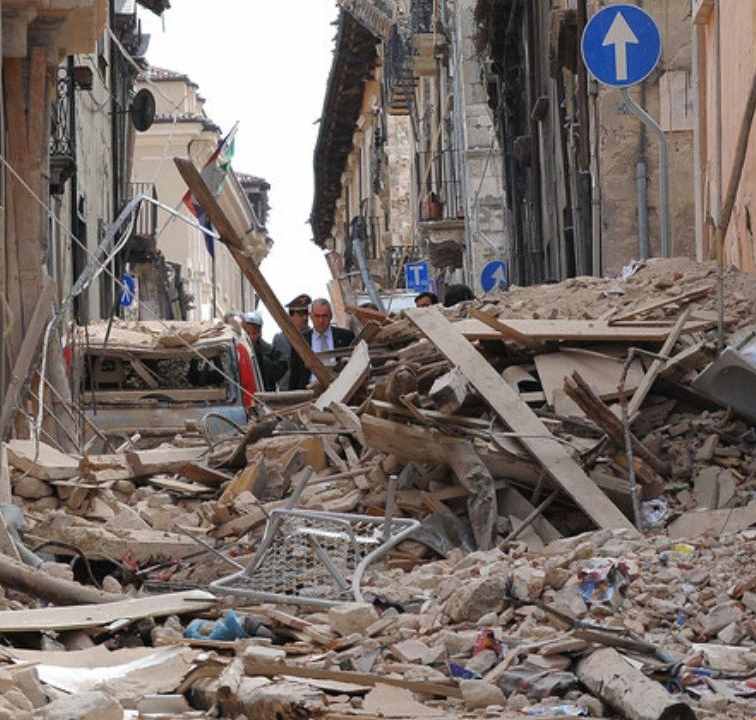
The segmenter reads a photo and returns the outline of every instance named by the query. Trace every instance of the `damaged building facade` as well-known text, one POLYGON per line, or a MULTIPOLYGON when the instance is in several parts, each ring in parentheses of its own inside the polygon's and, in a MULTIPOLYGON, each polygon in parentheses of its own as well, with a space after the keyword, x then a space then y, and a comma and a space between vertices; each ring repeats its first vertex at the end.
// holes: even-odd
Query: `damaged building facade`
MULTIPOLYGON (((633 259, 666 255, 705 258, 715 255, 712 210, 723 197, 754 68, 753 37, 756 11, 747 2, 720 21, 714 0, 691 3, 687 0, 649 0, 637 3, 657 21, 664 49, 658 66, 645 81, 629 89, 630 97, 656 119, 669 147, 669 249, 663 246, 659 139, 627 107, 621 91, 601 85, 589 74, 581 58, 580 38, 587 22, 604 4, 590 0, 562 0, 548 4, 504 0, 390 1, 343 0, 315 158, 315 193, 312 222, 315 243, 338 254, 333 265, 340 279, 362 289, 355 239, 362 239, 371 276, 379 289, 403 288, 405 262, 427 260, 438 290, 448 281, 464 281, 480 293, 480 270, 489 259, 505 261, 512 284, 527 285, 585 275, 616 274, 633 259), (715 43, 726 32, 728 43, 715 43)), ((755 266, 751 214, 753 147, 751 142, 727 240, 727 260, 746 271, 755 266)))
POLYGON ((34 359, 24 341, 39 334, 41 321, 52 302, 58 307, 58 322, 47 343, 51 385, 60 398, 70 397, 61 356, 64 322, 84 323, 113 314, 119 295, 115 280, 123 270, 122 256, 115 252, 95 277, 86 270, 114 221, 128 201, 134 130, 130 113, 136 75, 135 59, 144 54, 147 42, 137 21, 137 5, 160 15, 169 4, 166 0, 75 0, 44 2, 2 1, 2 23, 4 146, 2 226, 0 230, 0 296, 3 306, 0 322, 4 342, 0 358, 0 387, 8 399, 17 391, 18 373, 34 359))
MULTIPOLYGON (((512 276, 519 284, 530 284, 578 275, 616 273, 630 260, 662 254, 659 197, 659 142, 624 105, 621 91, 600 85, 590 77, 581 58, 580 39, 588 19, 604 4, 587 0, 566 0, 549 4, 480 0, 476 8, 478 47, 488 66, 488 92, 504 154, 505 197, 512 237, 512 276)), ((694 252, 692 185, 693 120, 692 116, 690 3, 686 0, 652 0, 638 4, 656 19, 663 39, 663 54, 657 69, 642 83, 630 89, 631 97, 659 122, 669 144, 670 174, 671 255, 688 256, 694 252)))
POLYGON ((475 278, 486 260, 503 256, 507 248, 498 146, 477 57, 472 52, 474 32, 471 2, 438 3, 419 1, 400 3, 342 2, 334 53, 315 156, 316 188, 311 220, 315 242, 337 255, 341 277, 356 278, 360 271, 359 254, 364 252, 366 268, 379 290, 391 290, 404 287, 404 265, 415 260, 427 260, 437 287, 468 277, 475 278))
MULTIPOLYGON (((209 320, 231 312, 243 312, 255 307, 256 300, 252 289, 224 244, 207 242, 199 228, 153 207, 147 206, 141 209, 138 231, 134 241, 131 270, 135 278, 139 319, 209 320)), ((198 86, 184 73, 149 66, 138 80, 137 88, 149 88, 152 83, 157 84, 155 121, 150 129, 137 137, 134 150, 133 187, 140 192, 154 196, 163 205, 186 214, 186 208, 182 202, 186 186, 171 160, 174 156, 190 157, 198 167, 203 167, 223 138, 221 130, 206 114, 198 86)), ((232 171, 226 174, 219 200, 240 231, 256 262, 261 262, 273 244, 265 228, 267 218, 269 185, 264 180, 248 175, 237 175, 232 171)))

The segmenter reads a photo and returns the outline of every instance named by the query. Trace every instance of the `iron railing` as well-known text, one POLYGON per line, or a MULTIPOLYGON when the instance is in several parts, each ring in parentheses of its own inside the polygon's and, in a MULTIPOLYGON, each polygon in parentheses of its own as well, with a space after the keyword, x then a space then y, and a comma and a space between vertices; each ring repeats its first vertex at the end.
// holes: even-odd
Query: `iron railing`
POLYGON ((414 33, 432 33, 434 30, 433 26, 434 22, 434 0, 412 0, 410 18, 411 28, 414 33))
POLYGON ((458 154, 453 148, 441 151, 433 152, 419 152, 416 156, 416 173, 419 220, 423 222, 429 221, 464 219, 464 201, 461 181, 457 173, 461 165, 458 161, 458 154))
POLYGON ((384 60, 384 89, 390 114, 408 114, 412 105, 416 83, 414 75, 412 60, 413 51, 411 35, 403 30, 398 26, 394 26, 389 40, 385 43, 384 60))
POLYGON ((51 111, 51 132, 49 140, 50 172, 50 193, 57 195, 63 194, 65 184, 75 171, 76 167, 75 156, 75 149, 74 124, 72 119, 73 97, 74 85, 71 73, 71 63, 57 67, 55 93, 51 111))

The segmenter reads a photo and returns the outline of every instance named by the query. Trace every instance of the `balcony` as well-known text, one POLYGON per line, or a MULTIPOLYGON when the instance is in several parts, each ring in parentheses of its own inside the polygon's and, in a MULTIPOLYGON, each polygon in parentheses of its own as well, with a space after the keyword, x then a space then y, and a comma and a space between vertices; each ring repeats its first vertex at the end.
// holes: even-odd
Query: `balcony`
POLYGON ((49 142, 50 170, 50 194, 55 195, 62 195, 64 191, 66 182, 72 177, 76 169, 75 152, 75 140, 71 114, 74 82, 67 66, 59 66, 57 70, 56 78, 55 97, 51 110, 51 132, 49 142))
POLYGON ((457 152, 451 149, 438 152, 423 152, 417 153, 416 165, 417 171, 417 189, 419 222, 458 220, 464 220, 464 207, 461 182, 457 175, 457 169, 462 166, 457 160, 457 152))
POLYGON ((414 53, 411 35, 407 35, 398 26, 394 26, 389 40, 384 44, 384 84, 387 112, 392 115, 409 115, 414 101, 415 90, 417 82, 414 72, 412 57, 414 53))
POLYGON ((434 0, 412 0, 410 15, 410 21, 412 32, 424 34, 434 32, 434 0))
MULTIPOLYGON (((133 233, 128 245, 131 256, 136 260, 140 258, 144 259, 154 256, 157 248, 156 241, 158 218, 158 206, 152 203, 142 202, 138 209, 133 233)), ((158 199, 155 183, 134 182, 129 184, 129 198, 133 199, 139 195, 145 195, 154 199, 158 199)))
POLYGON ((425 253, 435 268, 457 268, 462 266, 465 235, 465 205, 462 185, 457 173, 461 165, 458 161, 456 151, 449 149, 434 153, 428 152, 418 153, 416 160, 416 195, 418 202, 418 228, 421 240, 425 247, 425 253))

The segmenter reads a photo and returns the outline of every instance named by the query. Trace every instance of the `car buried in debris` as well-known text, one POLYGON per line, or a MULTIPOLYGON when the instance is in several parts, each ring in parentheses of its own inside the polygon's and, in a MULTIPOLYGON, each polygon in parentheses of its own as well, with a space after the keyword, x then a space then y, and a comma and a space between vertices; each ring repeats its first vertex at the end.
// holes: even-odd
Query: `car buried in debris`
POLYGON ((138 433, 145 437, 170 436, 204 424, 204 430, 213 434, 230 430, 228 422, 244 425, 259 382, 259 369, 252 349, 242 331, 222 322, 127 322, 116 320, 111 323, 101 322, 75 328, 66 356, 70 365, 74 397, 93 424, 109 437, 128 438, 138 433))

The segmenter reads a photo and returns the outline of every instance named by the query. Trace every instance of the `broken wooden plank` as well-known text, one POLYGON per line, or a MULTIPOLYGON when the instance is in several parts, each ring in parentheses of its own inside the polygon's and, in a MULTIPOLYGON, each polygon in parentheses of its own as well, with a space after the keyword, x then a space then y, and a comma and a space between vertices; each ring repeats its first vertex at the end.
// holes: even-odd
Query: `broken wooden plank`
POLYGON ((460 484, 468 490, 467 509, 470 522, 478 549, 484 551, 492 548, 495 541, 498 512, 497 501, 493 478, 476 451, 471 442, 458 440, 450 445, 446 453, 446 459, 460 484))
POLYGON ((206 494, 213 493, 215 489, 196 483, 187 483, 170 477, 162 476, 148 478, 149 483, 165 490, 189 497, 206 494))
MULTIPOLYGON (((659 374, 664 369, 667 359, 656 358, 652 363, 628 404, 627 413, 631 423, 651 389, 659 374)), ((685 331, 687 319, 690 313, 690 308, 687 308, 681 315, 667 336, 659 355, 665 358, 670 356, 679 338, 685 331)))
POLYGON ((560 443, 556 441, 543 423, 473 346, 463 338, 436 308, 408 310, 405 314, 447 358, 454 365, 460 368, 472 385, 514 432, 521 434, 520 441, 553 479, 599 527, 612 529, 625 528, 633 533, 637 533, 632 524, 621 512, 595 485, 560 443))
MULTIPOLYGON (((513 339, 527 343, 557 341, 584 342, 638 342, 663 343, 668 336, 668 327, 613 326, 604 321, 582 320, 508 320, 499 321, 508 331, 513 339)), ((690 322, 684 328, 686 332, 694 332, 706 327, 708 323, 690 322)), ((416 311, 409 310, 410 315, 416 311)))
POLYGON ((134 620, 202 612, 212 608, 219 602, 211 593, 197 590, 185 592, 124 600, 97 605, 91 604, 26 610, 22 612, 14 611, 0 611, 0 633, 59 631, 102 627, 118 620, 134 620))
POLYGON ((156 389, 160 386, 156 375, 138 358, 130 358, 129 363, 142 380, 152 389, 156 389))
POLYGON ((128 404, 145 400, 157 402, 168 400, 172 402, 217 402, 227 399, 228 390, 220 388, 169 389, 165 388, 141 390, 105 391, 87 392, 82 395, 82 400, 88 404, 128 404))
POLYGON ((310 369, 323 387, 328 387, 333 378, 331 372, 320 360, 294 324, 285 308, 283 307, 252 257, 245 251, 242 239, 220 206, 192 161, 176 157, 174 161, 178 170, 194 197, 207 214, 211 223, 270 313, 273 319, 288 339, 293 350, 299 355, 306 367, 310 369))
MULTIPOLYGON (((49 278, 45 277, 44 284, 29 322, 24 332, 20 348, 14 362, 0 413, 0 439, 5 438, 7 425, 14 415, 19 392, 27 381, 32 364, 38 356, 38 349, 48 321, 52 313, 57 291, 56 283, 49 278)), ((19 313, 21 308, 16 308, 19 313)), ((20 324, 20 318, 16 322, 20 324)))
MULTIPOLYGON (((95 612, 100 603, 112 603, 123 599, 124 595, 109 593, 69 580, 53 576, 41 569, 31 567, 8 556, 0 555, 0 586, 9 589, 61 605, 71 605, 81 603, 90 603, 85 607, 95 612)), ((27 630, 37 632, 41 629, 28 617, 34 613, 46 611, 25 610, 0 612, 0 633, 27 630), (4 625, 3 619, 7 622, 9 626, 4 625)))
POLYGON ((367 343, 361 341, 354 349, 350 358, 346 365, 339 375, 320 397, 314 403, 316 409, 323 411, 333 402, 340 402, 347 403, 368 377, 370 362, 369 352, 367 343))
POLYGON ((462 694, 456 684, 436 682, 414 681, 395 678, 377 674, 335 670, 326 670, 311 666, 298 666, 287 663, 281 663, 259 660, 253 657, 244 657, 244 663, 245 671, 248 676, 287 676, 320 680, 328 680, 373 686, 380 684, 403 688, 420 694, 444 697, 461 698, 462 694))
POLYGON ((71 457, 42 442, 37 443, 33 440, 13 440, 6 444, 9 462, 11 466, 40 480, 61 480, 73 478, 79 474, 79 460, 71 457))
MULTIPOLYGON (((592 386, 581 377, 579 373, 575 372, 572 377, 565 380, 564 390, 572 400, 576 402, 584 412, 610 439, 618 448, 625 448, 625 434, 622 422, 612 411, 593 391, 592 386)), ((664 488, 654 473, 664 476, 669 475, 670 471, 669 464, 659 458, 644 446, 645 445, 630 432, 630 438, 635 456, 653 469, 653 473, 649 473, 639 477, 639 481, 645 484, 652 484, 659 483, 657 495, 662 494, 664 488)))
POLYGON ((10 504, 12 501, 12 494, 7 449, 6 444, 0 441, 0 504, 10 504))
POLYGON ((674 304, 680 305, 700 298, 712 291, 714 286, 710 285, 708 286, 696 288, 680 295, 664 298, 650 302, 613 317, 609 322, 610 325, 621 322, 634 319, 640 315, 674 304))
POLYGON ((178 471, 178 474, 187 479, 204 485, 219 486, 225 483, 233 480, 233 475, 221 471, 203 464, 195 462, 190 462, 181 467, 178 471))
MULTIPOLYGON (((618 388, 623 372, 624 360, 585 350, 566 348, 556 353, 540 354, 535 357, 535 365, 549 404, 554 408, 556 392, 563 389, 565 380, 577 372, 589 383, 594 393, 604 401, 619 397, 618 388)), ((635 360, 629 369, 625 384, 625 391, 628 395, 639 386, 643 378, 643 370, 640 360, 635 360)))

